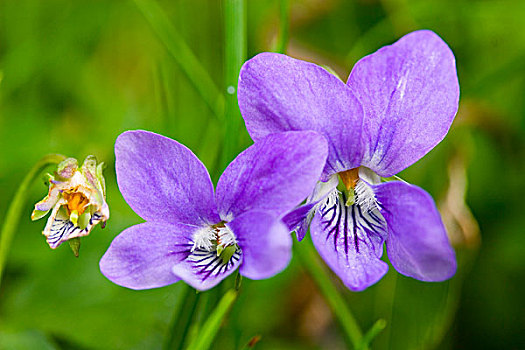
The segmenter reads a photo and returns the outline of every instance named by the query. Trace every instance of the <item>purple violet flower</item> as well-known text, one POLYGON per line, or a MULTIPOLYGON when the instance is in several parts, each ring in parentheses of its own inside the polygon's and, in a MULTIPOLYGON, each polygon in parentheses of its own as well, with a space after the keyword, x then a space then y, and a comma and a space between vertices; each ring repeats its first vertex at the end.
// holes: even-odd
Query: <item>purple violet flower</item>
POLYGON ((293 130, 312 130, 325 134, 329 143, 329 154, 320 182, 305 204, 287 215, 284 220, 291 229, 296 229, 299 240, 303 238, 309 226, 313 242, 323 259, 351 290, 360 291, 377 282, 387 271, 388 265, 380 260, 385 241, 389 259, 399 273, 424 281, 440 281, 450 278, 456 271, 455 253, 449 243, 444 226, 431 196, 419 187, 400 181, 381 182, 381 178, 391 177, 420 159, 443 139, 448 131, 458 109, 459 89, 454 55, 444 41, 431 31, 423 30, 408 34, 395 43, 361 59, 354 67, 346 84, 319 66, 280 54, 262 53, 245 63, 241 71, 238 90, 239 105, 252 139, 257 140, 271 133, 293 130))
POLYGON ((182 280, 198 290, 210 289, 238 268, 242 275, 251 279, 269 278, 284 269, 290 261, 292 240, 288 228, 279 218, 307 197, 321 174, 328 152, 326 139, 321 135, 310 131, 296 131, 269 135, 242 152, 226 169, 218 181, 216 193, 206 168, 190 150, 176 141, 154 133, 143 131, 128 131, 118 136, 115 146, 117 179, 120 190, 126 201, 146 222, 128 228, 115 238, 100 262, 101 271, 112 282, 133 289, 146 289, 164 286, 182 280))

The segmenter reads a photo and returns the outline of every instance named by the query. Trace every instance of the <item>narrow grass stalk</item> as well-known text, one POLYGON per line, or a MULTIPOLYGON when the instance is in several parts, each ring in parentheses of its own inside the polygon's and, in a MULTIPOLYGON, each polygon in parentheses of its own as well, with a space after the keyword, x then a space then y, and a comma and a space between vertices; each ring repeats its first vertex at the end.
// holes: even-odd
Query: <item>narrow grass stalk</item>
POLYGON ((185 344, 189 344, 195 341, 193 340, 200 336, 200 329, 210 313, 217 303, 219 299, 219 292, 218 288, 213 288, 204 292, 200 292, 200 298, 198 304, 196 307, 194 315, 186 337, 185 344))
POLYGON ((308 241, 303 243, 296 249, 296 253, 301 260, 303 265, 308 271, 320 290, 335 316, 338 320, 347 338, 354 349, 368 349, 362 346, 363 336, 362 332, 355 318, 348 307, 345 301, 336 288, 332 280, 329 276, 326 268, 320 260, 312 243, 308 241))
POLYGON ((288 43, 289 38, 290 18, 290 0, 280 0, 280 23, 276 46, 276 52, 281 53, 285 53, 288 43))
POLYGON ((31 185, 43 170, 47 167, 54 164, 58 164, 66 158, 65 156, 56 154, 49 154, 40 159, 27 174, 23 180, 10 204, 3 224, 0 233, 0 284, 5 265, 13 238, 18 226, 19 221, 24 209, 24 205, 31 185))
POLYGON ((367 331, 362 340, 361 348, 359 349, 367 349, 375 338, 379 335, 379 333, 385 329, 387 324, 386 320, 382 319, 379 319, 373 324, 371 328, 367 331))
POLYGON ((194 338, 187 348, 189 350, 206 350, 210 348, 216 335, 217 334, 224 319, 228 313, 237 297, 237 292, 234 290, 229 290, 224 295, 214 310, 210 315, 199 331, 199 336, 194 338))
POLYGON ((229 162, 235 157, 239 150, 239 136, 242 118, 238 105, 237 96, 237 86, 240 69, 246 58, 246 11, 245 0, 227 0, 224 2, 225 38, 225 55, 224 59, 225 69, 226 110, 225 117, 225 132, 221 162, 221 167, 224 169, 229 162))
POLYGON ((205 102, 212 112, 221 120, 224 114, 224 96, 217 87, 210 76, 176 29, 170 22, 168 18, 160 6, 153 0, 134 0, 137 6, 169 53, 202 97, 205 102))
POLYGON ((164 348, 167 349, 179 350, 183 349, 197 308, 198 303, 202 293, 198 293, 190 287, 185 285, 183 293, 179 302, 175 308, 174 315, 168 339, 165 344, 164 348))

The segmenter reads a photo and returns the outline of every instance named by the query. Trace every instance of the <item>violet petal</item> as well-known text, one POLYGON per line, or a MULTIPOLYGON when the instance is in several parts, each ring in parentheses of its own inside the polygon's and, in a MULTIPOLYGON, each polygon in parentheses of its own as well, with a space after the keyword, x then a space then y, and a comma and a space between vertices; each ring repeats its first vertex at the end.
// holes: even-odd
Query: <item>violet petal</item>
POLYGON ((309 203, 302 205, 295 209, 291 211, 282 218, 283 221, 290 231, 295 231, 297 236, 298 241, 300 241, 304 238, 306 234, 315 210, 314 206, 318 203, 316 202, 312 203, 309 203))
POLYGON ((180 222, 199 225, 206 223, 213 224, 221 221, 217 215, 212 183, 205 167, 195 155, 185 146, 169 138, 150 132, 138 130, 125 132, 118 137, 115 146, 117 179, 120 190, 126 201, 137 214, 147 221, 171 223, 176 223, 180 222))
POLYGON ((216 195, 220 215, 223 220, 230 221, 236 216, 250 210, 260 210, 269 211, 278 217, 296 206, 310 194, 321 174, 327 156, 327 144, 325 138, 320 134, 310 131, 295 132, 273 134, 261 139, 240 154, 226 169, 218 181, 216 195))
POLYGON ((292 240, 290 232, 284 223, 274 217, 271 213, 260 211, 249 211, 237 217, 228 225, 236 235, 238 243, 243 253, 243 262, 240 268, 240 273, 244 276, 255 280, 269 278, 285 269, 291 260, 292 252, 292 240))
POLYGON ((174 283, 180 279, 172 273, 172 267, 184 259, 189 253, 192 246, 190 242, 193 232, 199 228, 181 223, 175 224, 162 224, 148 222, 133 226, 125 230, 115 238, 100 261, 100 271, 112 282, 131 289, 146 289, 160 287, 174 283))
POLYGON ((439 213, 431 196, 419 187, 399 181, 393 181, 373 186, 376 197, 382 208, 381 211, 388 224, 388 237, 386 243, 388 256, 395 269, 402 274, 424 281, 440 281, 445 280, 453 276, 456 270, 456 263, 455 254, 450 244, 439 213))
POLYGON ((316 209, 317 204, 326 198, 337 186, 339 182, 339 179, 337 175, 333 175, 326 182, 320 181, 317 183, 312 193, 307 199, 305 204, 293 210, 284 216, 282 220, 288 226, 291 231, 295 230, 299 242, 305 237, 316 209))
POLYGON ((294 59, 285 55, 273 53, 261 53, 245 63, 240 72, 238 91, 239 106, 249 133, 255 141, 271 133, 294 130, 313 130, 324 134, 329 142, 329 153, 324 175, 328 175, 359 166, 362 158, 362 150, 359 142, 361 135, 363 113, 362 108, 351 90, 338 78, 323 68, 312 63, 294 59))
POLYGON ((363 164, 385 178, 391 176, 406 168, 421 158, 442 140, 448 131, 458 109, 459 88, 454 55, 445 42, 432 31, 422 30, 408 34, 392 45, 384 47, 372 54, 363 58, 354 66, 347 83, 351 87, 362 104, 364 111, 362 140, 364 151, 363 164))
POLYGON ((60 193, 59 189, 55 187, 51 187, 51 188, 48 195, 43 199, 39 202, 35 204, 35 210, 44 211, 46 212, 52 209, 56 204, 59 199, 61 193, 60 193))

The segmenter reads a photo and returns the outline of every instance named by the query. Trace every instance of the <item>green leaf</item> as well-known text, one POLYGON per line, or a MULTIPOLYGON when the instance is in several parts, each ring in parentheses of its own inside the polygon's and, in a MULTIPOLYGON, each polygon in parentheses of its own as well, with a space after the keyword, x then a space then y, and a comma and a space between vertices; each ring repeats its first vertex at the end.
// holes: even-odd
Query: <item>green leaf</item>
POLYGON ((29 350, 33 349, 50 350, 56 350, 61 349, 57 345, 50 341, 46 335, 39 331, 31 330, 22 332, 0 331, 0 349, 6 349, 29 350))

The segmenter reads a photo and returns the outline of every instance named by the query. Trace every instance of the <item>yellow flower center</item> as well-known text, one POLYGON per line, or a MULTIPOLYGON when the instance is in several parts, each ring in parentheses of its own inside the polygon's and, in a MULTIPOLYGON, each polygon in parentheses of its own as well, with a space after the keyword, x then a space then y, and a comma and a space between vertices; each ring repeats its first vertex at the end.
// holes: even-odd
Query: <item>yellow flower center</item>
POLYGON ((338 173, 339 176, 341 180, 345 186, 347 190, 352 190, 356 187, 357 183, 359 180, 359 168, 355 168, 341 172, 338 173))
POLYGON ((68 215, 71 215, 71 213, 77 211, 78 215, 82 215, 85 209, 89 203, 89 200, 82 193, 78 192, 69 193, 64 191, 63 196, 64 198, 67 202, 66 207, 68 211, 68 215))

